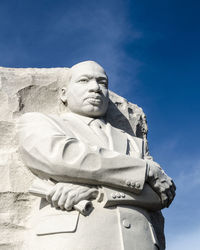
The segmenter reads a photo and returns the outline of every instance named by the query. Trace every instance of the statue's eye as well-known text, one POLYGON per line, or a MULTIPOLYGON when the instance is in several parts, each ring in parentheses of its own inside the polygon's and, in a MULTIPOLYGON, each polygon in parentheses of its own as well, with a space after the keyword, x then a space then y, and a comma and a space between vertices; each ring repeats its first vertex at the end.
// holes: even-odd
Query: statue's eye
POLYGON ((77 82, 83 83, 87 83, 88 81, 88 79, 86 78, 82 78, 77 82))
POLYGON ((100 79, 99 81, 98 79, 98 84, 104 85, 106 88, 108 85, 108 83, 106 79, 100 79))

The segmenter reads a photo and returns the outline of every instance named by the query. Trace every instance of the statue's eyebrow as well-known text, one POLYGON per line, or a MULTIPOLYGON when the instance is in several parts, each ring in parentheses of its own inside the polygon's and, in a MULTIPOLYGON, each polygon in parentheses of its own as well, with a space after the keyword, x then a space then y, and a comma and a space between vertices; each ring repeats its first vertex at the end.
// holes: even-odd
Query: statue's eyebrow
MULTIPOLYGON (((94 76, 93 75, 85 74, 80 76, 75 80, 78 81, 82 78, 84 78, 84 77, 89 79, 89 80, 93 78, 94 76)), ((94 78, 98 79, 97 80, 97 81, 106 80, 104 81, 108 82, 108 78, 105 76, 98 76, 94 78)))
POLYGON ((78 79, 80 79, 83 77, 86 77, 90 79, 92 78, 92 75, 85 74, 78 77, 78 79))
POLYGON ((101 80, 106 80, 107 81, 108 80, 106 76, 98 76, 100 77, 96 77, 96 79, 101 80))

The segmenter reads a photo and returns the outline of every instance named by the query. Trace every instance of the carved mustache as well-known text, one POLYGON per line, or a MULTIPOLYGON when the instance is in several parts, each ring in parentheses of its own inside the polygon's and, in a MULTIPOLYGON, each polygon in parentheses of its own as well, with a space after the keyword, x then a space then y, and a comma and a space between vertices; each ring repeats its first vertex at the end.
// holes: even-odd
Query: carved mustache
POLYGON ((85 99, 90 99, 90 98, 94 99, 98 99, 101 100, 102 99, 102 95, 98 94, 90 94, 92 95, 88 95, 85 99))

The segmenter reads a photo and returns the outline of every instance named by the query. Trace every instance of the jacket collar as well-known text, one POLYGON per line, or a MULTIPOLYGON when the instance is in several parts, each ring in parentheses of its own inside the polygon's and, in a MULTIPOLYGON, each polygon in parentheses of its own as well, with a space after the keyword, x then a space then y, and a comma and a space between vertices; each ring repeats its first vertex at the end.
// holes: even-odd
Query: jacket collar
MULTIPOLYGON (((101 141, 99 137, 93 133, 92 129, 89 126, 92 121, 96 119, 94 118, 79 115, 71 112, 69 112, 61 115, 62 119, 68 121, 66 120, 70 121, 70 127, 73 132, 77 135, 79 135, 79 139, 83 140, 87 139, 90 144, 96 145, 101 147, 101 141)), ((109 139, 109 143, 110 145, 109 149, 111 149, 123 154, 126 154, 127 148, 127 138, 126 133, 114 127, 109 123, 106 123, 104 119, 101 117, 97 119, 99 119, 106 125, 107 129, 107 135, 109 139)))

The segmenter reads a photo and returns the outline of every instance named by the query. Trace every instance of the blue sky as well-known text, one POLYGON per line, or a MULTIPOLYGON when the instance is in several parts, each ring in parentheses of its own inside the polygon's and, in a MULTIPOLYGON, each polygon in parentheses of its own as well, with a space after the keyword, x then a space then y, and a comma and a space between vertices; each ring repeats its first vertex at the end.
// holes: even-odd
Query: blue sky
POLYGON ((104 66, 110 79, 110 89, 142 107, 147 115, 149 130, 149 137, 150 151, 156 161, 160 163, 169 175, 173 177, 177 186, 177 196, 171 207, 163 211, 166 218, 167 250, 178 250, 199 249, 200 243, 200 192, 200 154, 199 150, 200 104, 199 98, 200 86, 199 62, 200 54, 200 1, 172 0, 165 1, 155 0, 151 1, 147 0, 140 1, 134 0, 98 0, 59 0, 55 1, 49 0, 14 0, 10 1, 0 0, 0 65, 7 67, 69 67, 78 62, 90 59, 95 60, 104 66))

